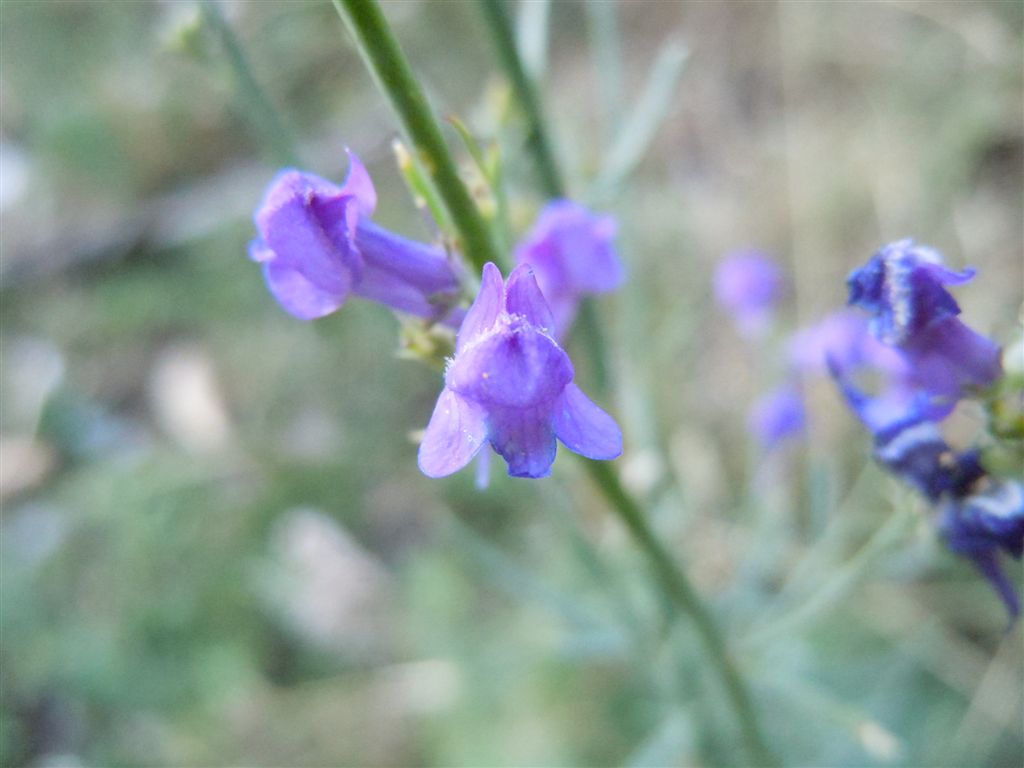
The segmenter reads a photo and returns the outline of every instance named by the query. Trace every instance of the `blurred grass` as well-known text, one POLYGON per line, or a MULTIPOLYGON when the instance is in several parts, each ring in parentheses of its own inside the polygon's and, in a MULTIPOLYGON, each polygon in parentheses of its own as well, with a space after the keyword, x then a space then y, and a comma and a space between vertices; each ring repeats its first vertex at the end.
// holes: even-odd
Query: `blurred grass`
MULTIPOLYGON (((245 253, 251 211, 274 170, 240 108, 224 54, 191 3, 7 2, 0 5, 3 219, 0 318, 3 456, 0 760, 4 764, 607 765, 740 764, 730 719, 685 626, 667 634, 638 559, 569 462, 539 484, 498 478, 484 495, 464 476, 437 484, 418 475, 409 433, 424 426, 439 385, 431 372, 391 357, 397 324, 381 309, 356 302, 316 324, 297 323, 274 305, 245 253), (298 520, 316 520, 322 535, 301 538, 298 520), (344 530, 356 549, 323 547, 344 530), (15 466, 14 439, 33 447, 15 466)), ((1020 629, 1004 637, 1001 606, 970 568, 941 549, 924 518, 826 613, 771 642, 742 644, 809 596, 885 522, 916 503, 867 462, 868 444, 826 385, 812 386, 813 445, 763 463, 747 446, 743 413, 781 372, 772 348, 751 355, 710 303, 709 277, 722 251, 749 244, 770 248, 792 267, 794 285, 779 334, 842 303, 844 275, 886 240, 910 234, 981 272, 958 296, 973 327, 1009 339, 1022 298, 1022 47, 1024 14, 1018 2, 969 3, 620 3, 622 104, 605 102, 582 3, 553 3, 543 96, 574 191, 606 173, 610 139, 636 104, 661 43, 679 38, 691 52, 661 126, 629 181, 606 200, 620 218, 630 289, 600 303, 612 332, 617 402, 630 445, 623 469, 739 644, 777 748, 790 765, 1004 766, 1022 763, 1020 629)), ((426 238, 389 155, 396 128, 327 3, 221 3, 221 8, 312 171, 337 177, 346 143, 367 160, 380 190, 381 223, 426 238)), ((486 38, 472 4, 400 2, 385 7, 436 105, 501 140, 518 232, 538 204, 515 116, 504 113, 486 38)))

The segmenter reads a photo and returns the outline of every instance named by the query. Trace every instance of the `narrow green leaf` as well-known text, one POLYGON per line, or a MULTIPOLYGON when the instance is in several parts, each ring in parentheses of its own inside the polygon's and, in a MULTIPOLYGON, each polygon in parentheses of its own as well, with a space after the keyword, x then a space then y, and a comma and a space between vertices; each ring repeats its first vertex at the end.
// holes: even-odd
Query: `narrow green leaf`
POLYGON ((434 186, 420 163, 401 140, 396 138, 391 143, 398 167, 418 207, 428 211, 446 239, 455 237, 455 230, 450 217, 434 186))
POLYGON ((670 39, 661 48, 643 91, 607 155, 601 173, 592 185, 590 197, 598 199, 614 195, 617 189, 628 177, 645 154, 651 141, 673 105, 673 94, 689 54, 688 49, 678 40, 670 39))
MULTIPOLYGON (((454 127, 475 164, 486 186, 487 199, 477 199, 478 207, 491 224, 492 234, 499 246, 499 250, 503 257, 507 256, 511 241, 507 196, 504 190, 503 170, 500 151, 496 143, 491 143, 484 148, 459 117, 450 116, 446 119, 454 127)), ((512 267, 508 260, 504 258, 501 265, 506 268, 512 267)))
POLYGON ((524 68, 530 77, 538 81, 547 70, 549 29, 550 4, 549 0, 533 0, 530 2, 520 3, 516 30, 517 46, 524 68))
POLYGON ((621 127, 622 107, 622 60, 618 20, 618 4, 610 2, 593 2, 585 4, 587 15, 593 60, 597 71, 599 91, 605 118, 607 137, 609 141, 615 136, 621 127))
POLYGON ((669 711, 651 735, 635 749, 624 763, 631 768, 659 768, 663 766, 685 765, 694 758, 695 735, 692 719, 685 711, 676 708, 669 711))
POLYGON ((467 150, 483 176, 490 182, 490 178, 488 177, 487 166, 482 148, 479 143, 462 120, 453 115, 446 118, 449 123, 455 128, 467 150))
POLYGON ((216 0, 203 0, 200 7, 206 23, 219 39, 234 75, 237 86, 237 97, 251 124, 276 162, 286 165, 298 165, 298 157, 293 137, 271 101, 255 78, 248 60, 234 32, 223 16, 216 0))

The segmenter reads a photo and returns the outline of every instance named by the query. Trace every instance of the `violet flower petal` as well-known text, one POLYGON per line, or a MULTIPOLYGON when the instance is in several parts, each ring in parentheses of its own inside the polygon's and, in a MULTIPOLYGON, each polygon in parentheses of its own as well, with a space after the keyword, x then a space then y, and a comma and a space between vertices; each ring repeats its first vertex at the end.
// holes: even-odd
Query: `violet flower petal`
POLYGON ((467 344, 489 331, 496 323, 504 308, 505 300, 505 290, 501 273, 493 263, 487 263, 483 269, 481 287, 475 300, 468 311, 458 332, 456 351, 457 356, 467 344))
POLYGON ((955 316, 947 316, 937 320, 921 331, 903 349, 908 360, 912 379, 916 384, 938 395, 948 398, 954 402, 962 397, 964 389, 968 387, 986 387, 1002 376, 1001 348, 991 340, 968 327, 955 316))
POLYGON ((557 446, 548 408, 541 406, 532 409, 516 408, 491 408, 489 412, 488 433, 492 446, 507 462, 509 475, 515 477, 541 478, 549 475, 555 458, 557 446))
POLYGON ((407 239, 380 227, 368 220, 361 220, 356 231, 355 243, 365 266, 361 277, 352 290, 359 295, 387 305, 397 310, 429 318, 440 314, 452 304, 459 291, 459 282, 445 252, 440 248, 407 239))
POLYGON ((421 466, 431 477, 463 467, 470 453, 451 436, 452 401, 474 404, 476 417, 483 413, 487 441, 506 461, 511 476, 538 478, 549 474, 557 449, 556 433, 570 449, 596 459, 611 459, 621 454, 623 436, 612 418, 594 404, 572 383, 574 372, 570 359, 548 332, 549 310, 529 267, 522 264, 504 284, 497 267, 490 263, 484 266, 481 291, 467 313, 458 334, 457 350, 445 373, 446 384, 428 430, 432 439, 428 449, 421 449, 421 466), (423 464, 423 451, 453 451, 453 458, 435 457, 423 464))
POLYGON ((446 382, 450 388, 485 405, 526 408, 553 401, 573 378, 573 367, 567 355, 552 338, 529 325, 514 322, 507 324, 498 323, 504 331, 486 336, 460 351, 447 371, 446 382))
POLYGON ((1011 627, 1020 614, 1020 601, 1015 586, 1006 575, 999 561, 998 553, 992 549, 967 555, 995 590, 1003 602, 1008 614, 1011 627))
POLYGON ((347 176, 342 186, 343 193, 354 196, 358 204, 359 213, 367 217, 372 216, 375 210, 377 202, 377 196, 371 177, 357 155, 347 148, 345 149, 349 159, 349 167, 347 176))
POLYGON ((335 283, 336 290, 327 290, 309 279, 299 270, 286 263, 273 260, 263 262, 264 277, 270 292, 284 309, 301 320, 312 320, 334 312, 344 304, 348 293, 344 284, 335 283))
POLYGON ((569 383, 554 408, 552 423, 556 437, 572 451, 588 458, 598 460, 608 460, 616 458, 621 455, 623 447, 623 436, 620 428, 613 418, 588 398, 576 384, 569 383))
POLYGON ((1020 614, 1020 604, 1014 585, 1006 576, 999 562, 999 549, 1019 560, 1024 552, 1024 484, 1016 480, 988 478, 989 485, 985 489, 962 497, 947 500, 940 511, 939 528, 950 549, 971 559, 1001 597, 1013 622, 1020 614))
POLYGON ((447 476, 465 467, 487 442, 486 414, 481 406, 445 388, 440 395, 423 437, 418 453, 418 466, 425 476, 435 478, 447 476))
POLYGON ((460 283, 455 269, 442 248, 410 240, 375 225, 369 218, 376 204, 376 193, 368 173, 357 156, 351 153, 347 179, 341 188, 314 175, 290 169, 281 172, 273 179, 255 216, 259 236, 249 245, 249 258, 264 264, 269 288, 285 309, 303 320, 320 317, 341 307, 351 292, 404 312, 454 325, 452 308, 460 293, 460 283))
POLYGON ((955 272, 942 265, 940 255, 933 249, 915 244, 913 240, 905 239, 887 245, 878 251, 865 266, 853 271, 847 281, 849 292, 849 303, 866 309, 872 316, 872 329, 878 339, 887 344, 899 346, 905 344, 916 334, 937 320, 960 313, 959 305, 946 289, 945 285, 960 285, 972 279, 974 271, 955 272))
POLYGON ((523 316, 529 323, 545 333, 552 334, 554 326, 554 320, 551 312, 539 287, 533 271, 528 265, 521 265, 512 271, 507 281, 505 302, 507 311, 511 314, 523 316))
POLYGON ((554 328, 558 336, 564 336, 571 325, 581 300, 587 295, 612 291, 618 288, 625 279, 625 272, 614 245, 617 227, 613 217, 596 215, 584 206, 568 200, 554 200, 542 210, 534 226, 515 248, 515 259, 518 265, 529 264, 534 270, 537 282, 553 317, 554 328))
POLYGON ((312 201, 330 197, 339 201, 346 199, 335 186, 314 176, 293 171, 288 171, 278 175, 256 217, 257 226, 264 244, 274 255, 274 260, 300 272, 324 291, 338 294, 347 293, 352 281, 349 253, 338 249, 319 219, 312 201))

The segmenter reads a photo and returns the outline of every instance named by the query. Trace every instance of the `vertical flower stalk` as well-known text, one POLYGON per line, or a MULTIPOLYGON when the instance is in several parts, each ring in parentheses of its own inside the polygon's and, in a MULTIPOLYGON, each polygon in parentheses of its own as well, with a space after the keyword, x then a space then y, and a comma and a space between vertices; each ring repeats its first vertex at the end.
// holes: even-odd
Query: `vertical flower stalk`
MULTIPOLYGON (((536 162, 544 193, 551 198, 566 198, 569 191, 557 164, 547 129, 539 96, 520 58, 513 31, 502 0, 479 0, 481 9, 502 63, 527 121, 530 140, 528 144, 536 162)), ((592 302, 584 300, 579 307, 578 327, 593 367, 594 379, 599 390, 606 389, 609 367, 606 359, 602 331, 592 302)))
POLYGON ((411 69, 376 0, 333 0, 336 9, 348 28, 367 66, 381 90, 389 99, 418 155, 423 161, 448 211, 462 241, 462 250, 478 272, 486 263, 500 260, 486 223, 480 215, 473 200, 459 177, 456 165, 446 145, 440 128, 421 88, 411 69))
POLYGON ((201 7, 203 18, 220 39, 238 84, 238 94, 252 121, 275 160, 286 165, 295 165, 298 161, 294 139, 268 98, 255 79, 246 57, 234 33, 217 6, 216 0, 203 0, 201 7))
POLYGON ((539 98, 520 58, 512 30, 502 0, 480 0, 480 4, 503 66, 511 81, 518 100, 526 115, 529 133, 529 140, 545 192, 549 197, 558 198, 566 196, 566 188, 558 168, 542 115, 539 98))

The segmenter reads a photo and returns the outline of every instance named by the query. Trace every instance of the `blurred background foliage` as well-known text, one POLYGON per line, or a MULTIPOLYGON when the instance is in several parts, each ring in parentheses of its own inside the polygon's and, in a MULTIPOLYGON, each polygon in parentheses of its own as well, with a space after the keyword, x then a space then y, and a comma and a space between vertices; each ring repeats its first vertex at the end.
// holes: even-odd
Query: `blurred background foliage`
MULTIPOLYGON (((397 128, 328 2, 217 2, 283 128, 275 146, 202 7, 190 2, 4 2, 0 4, 2 213, 2 586, 0 756, 4 765, 736 765, 744 762, 731 717, 687 624, 667 625, 641 559, 570 460, 543 482, 497 478, 483 494, 465 477, 430 482, 416 471, 414 432, 426 424, 440 382, 432 372, 395 357, 397 323, 380 307, 354 302, 327 319, 303 325, 277 308, 245 254, 253 211, 290 135, 304 168, 339 179, 349 145, 367 162, 380 191, 379 222, 418 238, 433 230, 408 198, 390 152, 397 128)), ((744 424, 750 402, 781 379, 784 336, 843 303, 845 275, 884 242, 910 234, 981 273, 959 296, 970 325, 1005 342, 1014 337, 1022 296, 1022 4, 1015 2, 752 3, 745 2, 514 3, 526 59, 538 80, 574 195, 619 216, 629 287, 599 306, 611 340, 613 392, 598 398, 622 418, 628 442, 620 469, 714 608, 750 681, 774 748, 791 765, 1019 766, 1024 758, 1020 627, 1007 634, 1002 607, 981 578, 937 543, 926 507, 870 463, 869 443, 826 382, 807 382, 814 417, 806 440, 765 457, 752 448, 744 424), (712 269, 729 248, 765 247, 789 268, 792 284, 775 340, 749 348, 711 304, 712 269)), ((482 140, 500 145, 518 234, 541 205, 523 135, 474 3, 402 1, 384 7, 440 114, 459 115, 482 140)), ((979 414, 964 412, 953 427, 967 440, 978 430, 979 414)))

